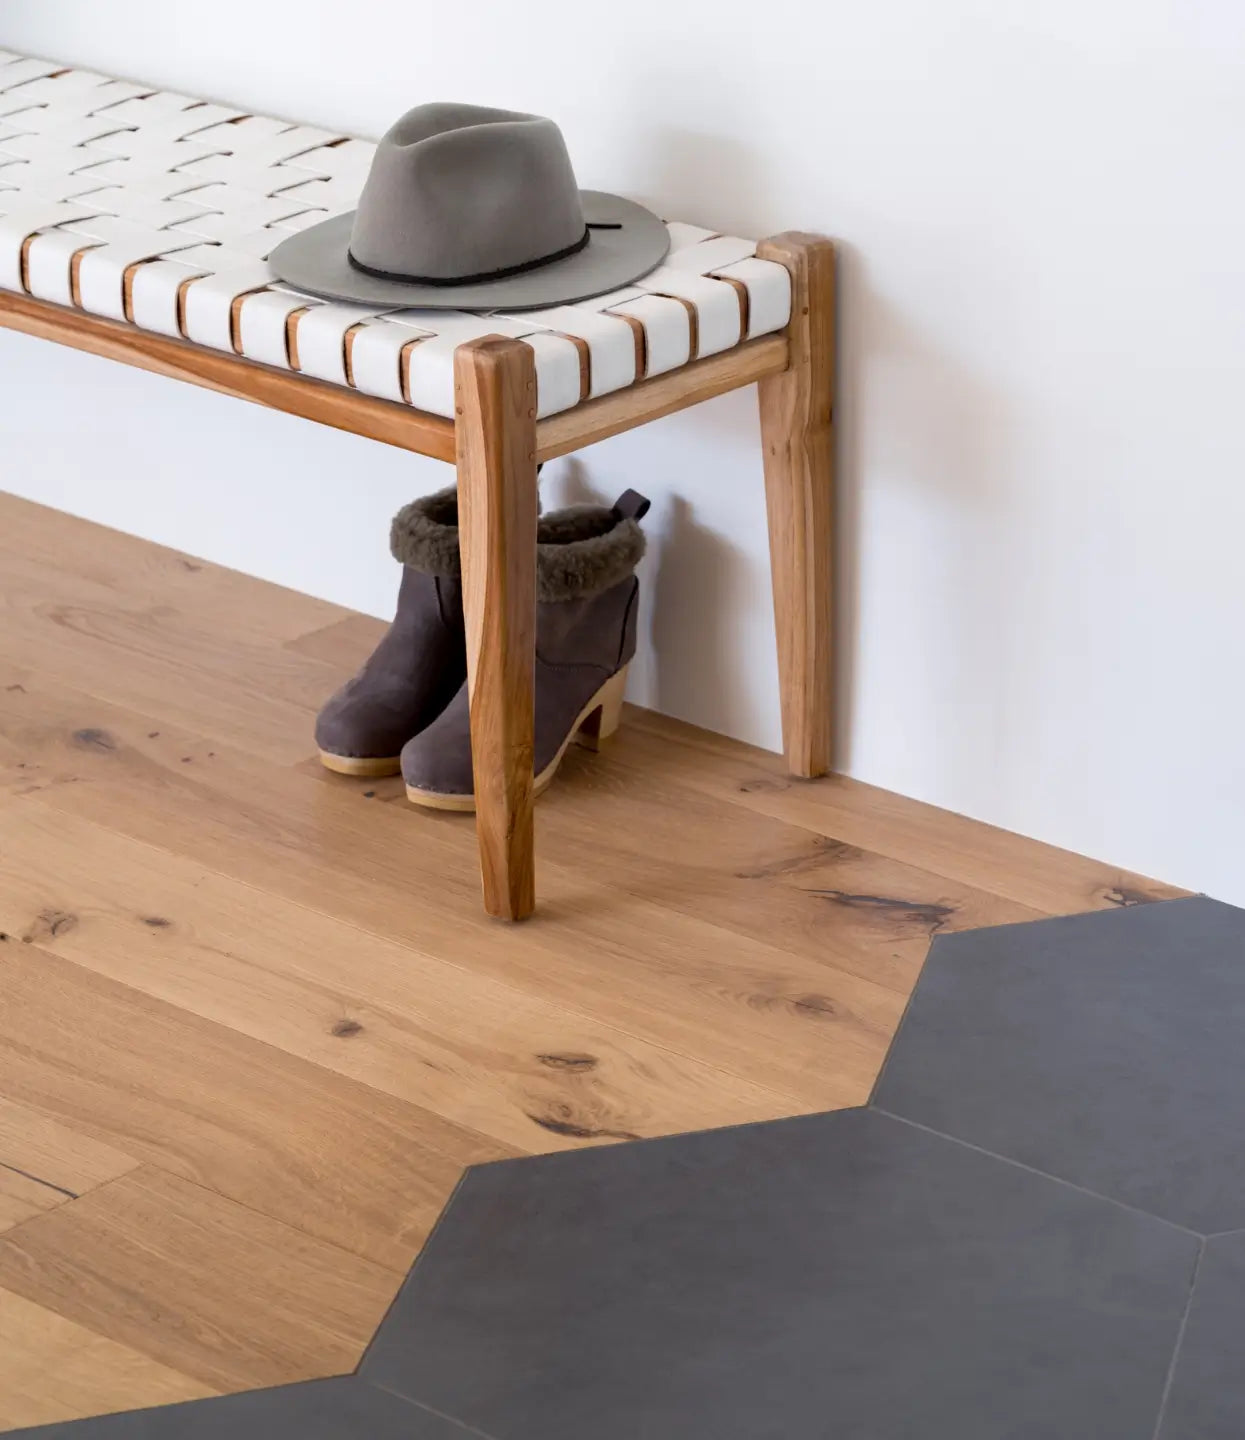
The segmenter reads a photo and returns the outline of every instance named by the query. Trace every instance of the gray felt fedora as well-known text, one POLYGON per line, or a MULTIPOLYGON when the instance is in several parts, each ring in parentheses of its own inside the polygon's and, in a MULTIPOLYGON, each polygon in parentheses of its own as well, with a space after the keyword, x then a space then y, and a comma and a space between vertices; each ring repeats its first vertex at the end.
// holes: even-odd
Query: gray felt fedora
POLYGON ((578 189, 561 131, 552 120, 524 113, 458 104, 425 104, 405 114, 380 140, 356 210, 313 225, 279 244, 269 259, 277 279, 307 293, 363 304, 478 310, 536 309, 593 297, 624 286, 658 266, 669 248, 667 227, 646 208, 615 195, 578 189))

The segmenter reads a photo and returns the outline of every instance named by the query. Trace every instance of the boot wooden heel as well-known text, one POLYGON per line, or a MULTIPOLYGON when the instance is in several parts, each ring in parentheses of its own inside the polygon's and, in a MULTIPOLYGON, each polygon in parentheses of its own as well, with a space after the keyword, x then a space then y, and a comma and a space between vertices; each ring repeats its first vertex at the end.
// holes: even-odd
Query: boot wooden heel
POLYGON ((627 665, 609 679, 590 703, 589 713, 580 723, 575 737, 576 743, 594 751, 600 750, 604 742, 614 735, 619 727, 626 684, 627 665))

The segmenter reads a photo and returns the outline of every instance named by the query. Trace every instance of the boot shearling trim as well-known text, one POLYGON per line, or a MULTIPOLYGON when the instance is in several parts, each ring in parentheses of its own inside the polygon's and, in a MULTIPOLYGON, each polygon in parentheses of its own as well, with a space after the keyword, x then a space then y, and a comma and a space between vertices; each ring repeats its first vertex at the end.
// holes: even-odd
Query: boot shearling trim
MULTIPOLYGON (((537 600, 548 602, 567 601, 599 593, 628 578, 645 552, 645 536, 636 519, 621 519, 611 507, 581 504, 545 515, 538 522, 537 571, 537 600)), ((393 518, 390 537, 391 554, 399 562, 439 578, 461 578, 456 487, 451 487, 405 505, 393 518)))
POLYGON ((636 520, 620 518, 612 508, 585 504, 550 513, 539 522, 537 556, 537 597, 542 602, 565 602, 599 593, 629 578, 645 551, 645 536, 636 520))
POLYGON ((401 563, 433 576, 455 579, 461 575, 456 487, 452 486, 410 503, 398 511, 391 524, 390 547, 393 557, 401 563))

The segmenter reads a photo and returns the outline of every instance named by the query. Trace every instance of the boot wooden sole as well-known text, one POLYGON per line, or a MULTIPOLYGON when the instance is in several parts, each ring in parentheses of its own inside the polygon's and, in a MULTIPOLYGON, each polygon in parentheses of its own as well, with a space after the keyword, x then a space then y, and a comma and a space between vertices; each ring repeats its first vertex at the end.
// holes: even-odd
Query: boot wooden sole
POLYGON ((320 750, 319 758, 323 766, 329 770, 342 775, 360 778, 380 778, 394 775, 400 772, 400 760, 399 756, 389 757, 356 757, 339 755, 320 750))
MULTIPOLYGON (((533 780, 533 798, 538 797, 549 787, 568 748, 574 742, 595 751, 616 732, 619 726, 625 688, 627 667, 625 666, 602 686, 583 708, 551 762, 533 780)), ((422 807, 451 812, 470 813, 475 811, 475 794, 442 793, 409 786, 405 789, 409 801, 422 807)))

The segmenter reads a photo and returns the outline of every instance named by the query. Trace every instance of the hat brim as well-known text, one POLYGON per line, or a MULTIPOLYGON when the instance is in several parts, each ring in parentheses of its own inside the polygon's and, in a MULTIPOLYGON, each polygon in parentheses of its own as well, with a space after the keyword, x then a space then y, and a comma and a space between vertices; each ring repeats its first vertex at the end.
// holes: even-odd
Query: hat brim
POLYGON ((658 266, 668 252, 670 240, 666 225, 648 209, 624 198, 603 192, 581 191, 581 198, 588 226, 605 225, 619 228, 590 228, 589 243, 573 255, 529 271, 495 280, 455 285, 432 285, 370 275, 352 265, 347 255, 355 212, 337 215, 291 236, 276 247, 268 262, 277 280, 295 289, 329 299, 376 306, 466 310, 517 311, 540 309, 591 298, 626 286, 658 266))

